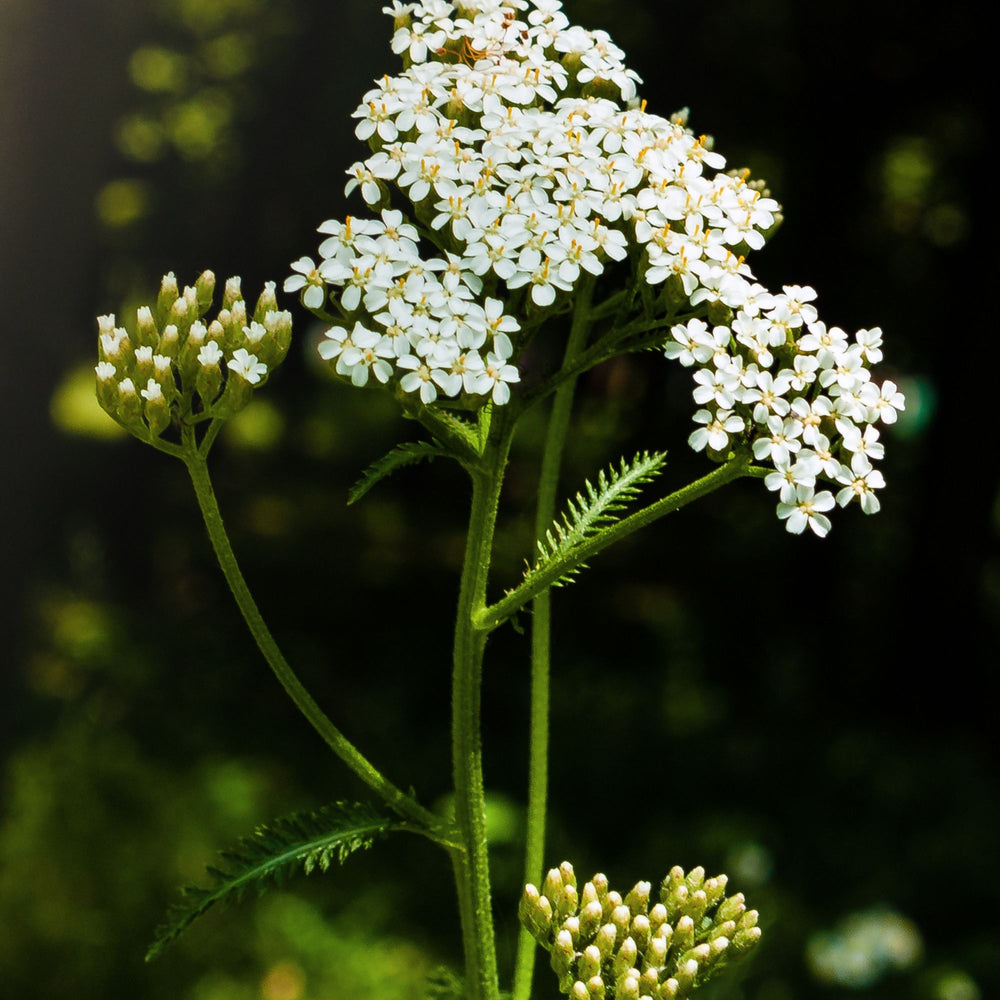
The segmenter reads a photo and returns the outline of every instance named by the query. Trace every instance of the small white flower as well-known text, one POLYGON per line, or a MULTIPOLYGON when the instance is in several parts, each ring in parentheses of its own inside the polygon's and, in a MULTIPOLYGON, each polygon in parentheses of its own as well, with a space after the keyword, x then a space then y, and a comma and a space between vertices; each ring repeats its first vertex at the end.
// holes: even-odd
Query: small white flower
POLYGON ((835 504, 833 496, 828 490, 815 494, 812 488, 804 485, 798 485, 795 489, 795 496, 792 502, 782 502, 778 504, 777 511, 779 519, 786 520, 787 531, 800 535, 807 526, 819 537, 823 537, 829 532, 831 525, 829 520, 822 512, 832 509, 835 504))
POLYGON ((240 376, 252 385, 258 384, 263 376, 267 374, 267 365, 259 361, 256 355, 251 354, 243 347, 234 352, 233 356, 228 362, 229 369, 240 376))

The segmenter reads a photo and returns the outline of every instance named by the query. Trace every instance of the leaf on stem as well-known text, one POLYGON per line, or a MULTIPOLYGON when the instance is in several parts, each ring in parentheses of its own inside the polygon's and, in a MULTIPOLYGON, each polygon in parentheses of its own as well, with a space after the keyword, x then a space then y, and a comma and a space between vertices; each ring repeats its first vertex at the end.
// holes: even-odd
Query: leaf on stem
MULTIPOLYGON (((544 538, 537 541, 538 559, 525 573, 526 582, 553 562, 571 555, 573 550, 601 529, 621 519, 620 512, 640 492, 642 485, 652 480, 666 462, 666 452, 638 453, 628 464, 623 457, 617 470, 613 465, 599 473, 596 488, 589 480, 585 482, 583 492, 568 500, 565 511, 560 519, 556 519, 544 538)), ((580 562, 557 580, 555 586, 570 582, 574 575, 584 566, 580 562)))
POLYGON ((326 872, 334 861, 342 863, 354 852, 369 848, 376 839, 402 824, 397 816, 380 812, 366 803, 336 802, 312 812, 299 812, 258 827, 250 836, 242 838, 233 849, 220 853, 224 865, 206 869, 214 884, 212 888, 188 886, 182 890, 183 900, 170 908, 164 924, 160 926, 146 955, 146 961, 152 960, 196 919, 217 903, 224 904, 242 900, 250 889, 261 892, 272 882, 281 884, 292 874, 300 870, 308 874, 317 869, 326 872))
POLYGON ((439 441, 423 442, 404 442, 397 446, 366 469, 360 478, 349 490, 347 504, 351 505, 363 497, 373 486, 399 468, 422 461, 430 461, 437 457, 451 454, 439 441))

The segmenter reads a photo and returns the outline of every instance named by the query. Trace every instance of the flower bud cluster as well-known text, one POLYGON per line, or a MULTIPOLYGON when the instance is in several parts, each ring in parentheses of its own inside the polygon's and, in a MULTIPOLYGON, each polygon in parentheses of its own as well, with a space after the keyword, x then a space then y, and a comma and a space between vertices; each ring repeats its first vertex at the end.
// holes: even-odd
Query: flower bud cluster
POLYGON ((726 897, 727 876, 707 877, 700 866, 687 873, 675 866, 661 884, 657 901, 652 903, 650 882, 638 882, 624 898, 609 888, 607 877, 599 873, 579 889, 572 865, 567 862, 549 872, 541 889, 529 884, 525 888, 519 910, 520 921, 551 955, 551 964, 558 976, 560 990, 573 1000, 669 1000, 686 997, 730 961, 749 952, 761 938, 757 911, 747 910, 742 893, 726 897))
POLYGON ((230 278, 226 283, 222 306, 214 320, 203 321, 211 306, 215 287, 215 275, 206 270, 193 285, 180 290, 172 272, 163 278, 156 305, 139 307, 133 332, 116 325, 114 314, 98 317, 100 361, 96 367, 98 399, 105 411, 139 438, 160 437, 170 426, 191 425, 208 419, 229 417, 248 404, 254 388, 264 384, 270 371, 284 359, 291 341, 291 314, 277 309, 274 283, 268 283, 250 315, 242 295, 240 278, 230 278))

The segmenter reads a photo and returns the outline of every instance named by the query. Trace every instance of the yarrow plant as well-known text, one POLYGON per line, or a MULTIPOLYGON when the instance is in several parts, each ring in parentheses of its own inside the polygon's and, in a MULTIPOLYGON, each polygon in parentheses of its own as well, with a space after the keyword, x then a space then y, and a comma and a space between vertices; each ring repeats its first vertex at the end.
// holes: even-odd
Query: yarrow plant
POLYGON ((781 223, 780 206, 748 170, 729 170, 709 138, 691 131, 686 110, 663 118, 638 97, 639 78, 607 33, 570 25, 557 0, 395 0, 391 46, 403 69, 378 80, 354 112, 355 133, 370 153, 348 169, 347 191, 365 203, 360 214, 323 221, 318 249, 294 262, 283 288, 325 325, 317 351, 344 383, 387 390, 430 437, 400 445, 369 469, 351 493, 351 503, 401 465, 441 455, 458 461, 472 479, 471 512, 454 634, 453 717, 454 815, 438 815, 388 780, 326 716, 298 680, 263 621, 229 545, 207 473, 207 456, 219 430, 264 384, 289 348, 291 321, 268 284, 251 315, 235 278, 227 282, 221 310, 206 324, 215 282, 209 271, 182 292, 169 274, 154 307, 140 308, 132 333, 101 316, 97 393, 104 408, 133 434, 187 464, 216 554, 251 631, 277 677, 316 730, 385 806, 341 803, 260 829, 232 852, 213 889, 192 890, 158 937, 154 952, 211 904, 291 867, 323 868, 393 829, 420 833, 445 848, 453 858, 463 931, 466 976, 453 995, 483 1000, 499 997, 479 731, 480 681, 489 633, 531 605, 532 700, 525 886, 513 997, 530 995, 536 942, 549 951, 559 987, 568 997, 680 998, 757 943, 761 932, 741 896, 724 898, 726 879, 673 868, 650 909, 650 883, 639 883, 623 900, 597 875, 580 892, 568 862, 542 878, 546 802, 550 590, 615 541, 740 477, 761 478, 789 532, 827 535, 832 508, 857 503, 866 515, 880 510, 882 425, 894 422, 905 401, 893 381, 875 382, 870 368, 882 359, 882 333, 877 327, 850 334, 819 319, 814 289, 790 284, 772 292, 756 281, 748 260, 781 223), (691 371, 693 412, 688 444, 717 465, 700 479, 626 513, 666 463, 665 451, 644 452, 601 471, 557 511, 557 482, 578 377, 612 357, 652 349, 691 371), (548 401, 550 414, 537 500, 535 549, 522 581, 488 602, 494 529, 509 450, 522 414, 548 401), (554 347, 562 363, 545 367, 554 347))

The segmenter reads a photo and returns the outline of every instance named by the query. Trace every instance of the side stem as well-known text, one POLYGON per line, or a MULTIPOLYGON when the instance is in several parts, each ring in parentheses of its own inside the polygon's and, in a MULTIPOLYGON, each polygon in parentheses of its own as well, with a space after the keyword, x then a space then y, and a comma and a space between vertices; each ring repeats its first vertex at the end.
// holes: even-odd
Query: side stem
POLYGON ((201 513, 217 559, 246 624, 272 671, 296 706, 331 749, 355 774, 398 812, 430 830, 440 828, 440 817, 425 808, 383 776, 329 719, 316 703, 285 659, 265 623, 242 574, 224 526, 203 454, 189 447, 183 457, 192 481, 201 513))

